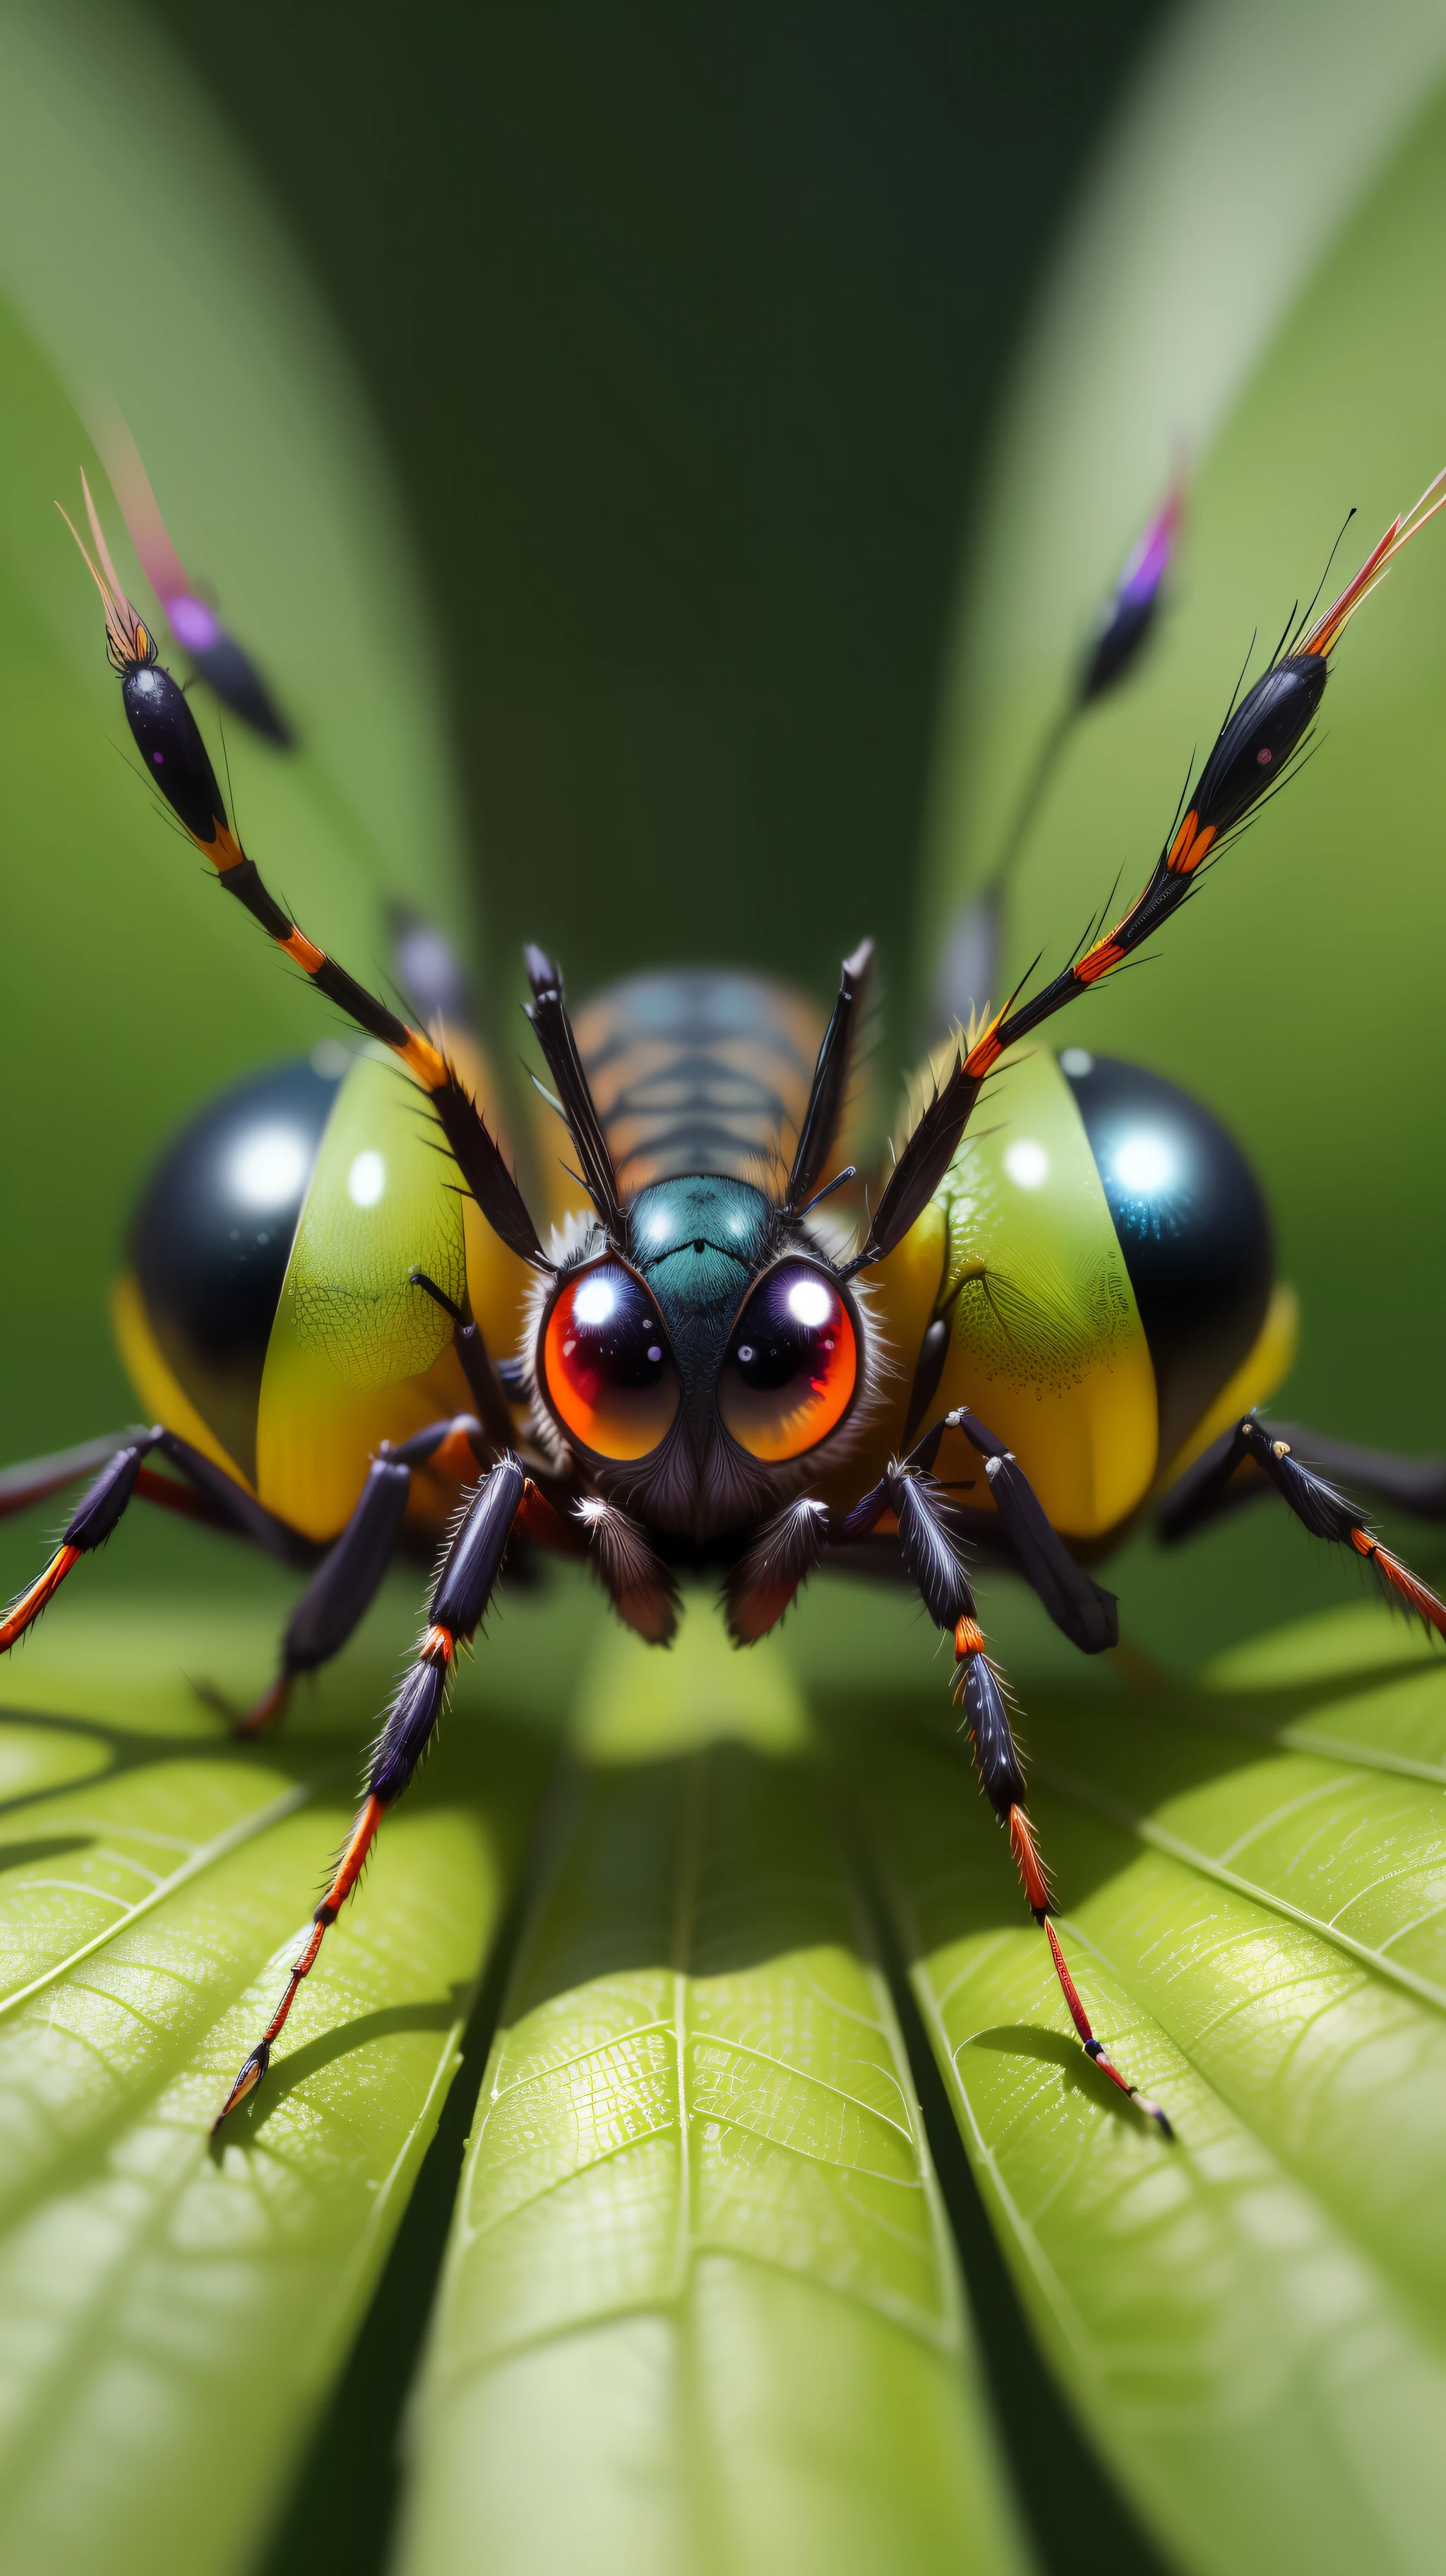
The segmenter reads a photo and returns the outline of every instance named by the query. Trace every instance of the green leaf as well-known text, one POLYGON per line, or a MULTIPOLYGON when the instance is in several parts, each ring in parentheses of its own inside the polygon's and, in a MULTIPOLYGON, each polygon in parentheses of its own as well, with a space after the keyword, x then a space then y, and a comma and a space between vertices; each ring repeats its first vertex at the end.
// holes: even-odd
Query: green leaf
POLYGON ((402 2565, 414 2575, 460 2562, 484 2538, 498 2564, 611 2569, 1006 2570, 1021 2564, 901 2040, 832 1823, 801 1706, 776 1649, 734 1659, 700 1599, 668 1661, 612 1636, 583 1693, 581 1767, 556 1818, 552 1870, 525 1940, 470 2141, 434 2335, 413 2418, 414 2473, 402 2565))
POLYGON ((7 2564, 41 2570, 247 2567, 370 2294, 458 2062, 459 2037, 537 1789, 540 1741, 460 1709, 446 1731, 446 1754, 381 1837, 363 1902, 347 1910, 299 1997, 273 2072, 213 2146, 206 2132, 233 2073, 268 2016, 308 1922, 319 1878, 353 1814, 358 1749, 385 1691, 399 1620, 330 1673, 298 1724, 264 1748, 239 1749, 178 1674, 176 1657, 243 1683, 267 1669, 270 1640, 221 1604, 191 1603, 180 1626, 87 1614, 53 1622, 22 1663, 0 1676, 8 1723, 0 1823, 0 2545, 7 2564))
POLYGON ((1132 1702, 1041 1700, 1028 1716, 1036 1821, 1066 1900, 1060 1931, 1089 2012, 1123 2071, 1166 2104, 1179 2135, 1173 2150, 1082 2058, 1039 1936, 1021 1921, 1015 1873, 952 1742, 929 1716, 856 1754, 856 1778, 879 1836, 916 1993, 978 2177, 1030 2311, 1072 2398, 1181 2567, 1214 2571, 1275 2564, 1424 2570, 1437 2564, 1446 2472, 1434 2431, 1446 2393, 1446 2225, 1438 2184, 1446 2088, 1446 1883, 1439 1786, 1421 1776, 1423 1740, 1446 1741, 1446 1675, 1419 1651, 1405 1658, 1385 1612, 1345 1615, 1344 1641, 1372 1658, 1352 1679, 1330 1681, 1341 1622, 1321 1622, 1218 1676, 1211 1692, 1132 1702), (1296 1749, 1326 1727, 1333 1755, 1296 1749))

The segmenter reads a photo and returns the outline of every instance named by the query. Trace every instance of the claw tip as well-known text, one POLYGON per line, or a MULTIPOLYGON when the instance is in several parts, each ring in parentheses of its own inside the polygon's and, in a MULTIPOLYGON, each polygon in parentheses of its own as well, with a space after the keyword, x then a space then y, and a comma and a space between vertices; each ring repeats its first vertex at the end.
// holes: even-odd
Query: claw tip
POLYGON ((212 2125, 210 2135, 215 2138, 229 2115, 254 2089, 268 2070, 270 2059, 270 2048, 264 2041, 247 2057, 238 2073, 226 2100, 212 2125))

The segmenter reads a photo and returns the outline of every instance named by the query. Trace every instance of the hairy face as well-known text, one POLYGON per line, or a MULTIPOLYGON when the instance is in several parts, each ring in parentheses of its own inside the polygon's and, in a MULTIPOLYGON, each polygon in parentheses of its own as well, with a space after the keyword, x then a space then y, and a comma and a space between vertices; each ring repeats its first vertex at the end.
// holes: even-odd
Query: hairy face
POLYGON ((860 1305, 817 1238, 749 1183, 707 1174, 654 1184, 631 1203, 624 1246, 591 1225, 567 1255, 535 1318, 531 1356, 538 1430, 568 1452, 598 1491, 624 1502, 654 1529, 701 1542, 745 1529, 800 1492, 817 1470, 825 1443, 831 1459, 852 1436, 873 1383, 867 1332, 860 1305))

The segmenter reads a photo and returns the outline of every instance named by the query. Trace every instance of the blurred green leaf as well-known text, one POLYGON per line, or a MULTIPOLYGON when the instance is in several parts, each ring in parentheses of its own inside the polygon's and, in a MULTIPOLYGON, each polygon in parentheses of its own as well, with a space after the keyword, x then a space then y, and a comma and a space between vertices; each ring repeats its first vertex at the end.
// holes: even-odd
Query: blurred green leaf
POLYGON ((1436 2430, 1446 2398, 1446 2226, 1439 2185, 1446 2079, 1446 1863, 1439 1786, 1419 1777, 1424 1707, 1446 1743, 1446 1674, 1421 1651, 1402 1661, 1387 1613, 1373 1614, 1377 1661, 1342 1685, 1322 1676, 1341 1625, 1335 1617, 1271 1641, 1266 1691, 1243 1674, 1205 1694, 1131 1703, 1044 1701, 1028 1714, 1036 1817, 1066 1900, 1060 1932, 1095 2023, 1126 2073, 1166 2104, 1179 2132, 1174 2150, 1083 2061, 1041 1942, 1020 1917, 1010 1859, 943 1729, 930 1719, 866 1745, 855 1773, 877 1832, 919 2003, 976 2171, 1026 2302, 1078 2409, 1182 2568, 1427 2571, 1438 2563, 1446 2474, 1436 2430), (1282 1721, 1300 1743, 1305 1702, 1329 1730, 1334 1759, 1272 1741, 1282 1721))
POLYGON ((610 2570, 1013 2570, 1021 2566, 902 2044, 828 1813, 800 1702, 777 1653, 734 1659, 701 1599, 668 1665, 630 1639, 610 1638, 584 1694, 582 1729, 591 1762, 571 1783, 551 1880, 524 1943, 470 2143, 434 2334, 413 2420, 414 2476, 402 2565, 417 2575, 469 2561, 481 2538, 490 2564, 610 2570))
POLYGON ((539 1782, 540 1740, 457 1714, 441 1761, 382 1838, 363 1904, 348 1910, 298 1999, 276 2068, 214 2146, 206 2133, 232 2074, 270 2012, 308 1921, 318 1880, 353 1814, 357 1747, 386 1688, 398 1623, 329 1674, 300 1723, 266 1748, 239 1749, 176 1668, 259 1681, 270 1663, 267 1631, 201 1599, 173 1621, 85 1613, 55 1622, 0 1682, 6 1713, 0 1793, 0 2556, 35 2571, 226 2570, 249 2566, 386 2254, 457 2064, 458 2040, 539 1782))

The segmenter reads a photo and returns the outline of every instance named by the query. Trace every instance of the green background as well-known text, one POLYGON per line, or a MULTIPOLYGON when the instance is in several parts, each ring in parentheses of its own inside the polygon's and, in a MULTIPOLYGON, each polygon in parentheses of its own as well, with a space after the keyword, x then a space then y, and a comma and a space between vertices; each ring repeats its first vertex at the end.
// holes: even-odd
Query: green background
POLYGON ((828 991, 845 948, 873 928, 895 996, 892 1060, 915 1043, 904 1013, 908 921, 942 648, 990 405, 1040 261, 1104 115, 1158 10, 1146 0, 1032 7, 748 6, 355 7, 262 0, 244 10, 159 4, 156 15, 265 173, 351 344, 393 456, 443 636, 449 716, 466 783, 469 854, 484 893, 488 979, 510 996, 523 937, 555 941, 576 988, 644 963, 715 957, 770 966, 828 991))
MULTIPOLYGON (((927 1627, 898 1600, 820 1586, 777 1641, 720 1653, 698 1600, 673 1658, 648 1657, 577 1586, 509 1603, 357 1906, 223 2151, 208 2108, 274 1990, 413 1610, 403 1589, 277 1744, 239 1755, 185 1677, 259 1685, 286 1585, 195 1535, 139 1518, 4 1677, 4 2511, 28 2565, 241 2565, 306 2453, 273 2566, 378 2563, 394 2442, 461 2177, 422 2404, 410 2543, 423 2564, 512 2519, 520 2562, 576 2511, 590 2565, 668 2565, 671 2504, 727 2492, 709 2563, 874 2566, 909 2513, 911 2566, 1434 2565, 1441 2483, 1441 1673, 1370 1611, 1243 1654, 1204 1687, 1127 1699, 1097 1665, 1050 1689, 1051 1638, 991 1591, 990 1631, 1028 1675, 1032 1759, 1066 1940, 1123 2064, 1169 2099, 1179 2154, 1089 2070, 991 1820, 959 1759, 927 1627), (690 2401, 648 2360, 670 2298, 690 2401), (353 2359, 317 2418, 422 2169, 353 2359)), ((363 971, 378 967, 375 897, 401 881, 480 932, 494 1009, 524 929, 563 948, 579 988, 613 967, 687 951, 785 965, 822 988, 861 914, 879 928, 892 989, 882 1070, 909 1042, 908 988, 930 733, 965 521, 1016 500, 985 471, 999 370, 1143 14, 166 12, 165 24, 268 169, 350 347, 139 21, 57 21, 76 94, 49 121, 1 85, 10 471, 0 492, 0 751, 12 853, 3 1007, 15 1050, 6 1108, 10 1453, 93 1430, 129 1409, 103 1321, 104 1282, 145 1160, 192 1101, 246 1064, 308 1043, 315 1000, 253 939, 116 771, 114 686, 70 542, 49 514, 78 439, 69 398, 100 363, 132 416, 184 554, 213 579, 307 729, 290 765, 232 739, 237 805, 279 886, 363 971), (359 362, 398 470, 428 588, 356 404, 359 362)), ((1160 965, 1089 1006, 1229 1111, 1266 1170, 1311 1321, 1294 1393, 1335 1428, 1428 1433, 1435 1363, 1435 781, 1444 567, 1428 538, 1350 639, 1309 773, 1175 933, 1160 965)), ((1206 738, 1250 622, 1277 619, 1357 498, 1369 531, 1440 460, 1439 245, 1446 214, 1430 122, 1328 257, 1205 464, 1176 606, 1154 673, 1098 721, 1022 893, 1020 942, 1078 916, 1133 852, 1142 867, 1188 749, 1206 738)), ((1132 1555, 1127 1623, 1169 1659, 1279 1619, 1340 1577, 1268 1515, 1167 1566, 1132 1555)), ((999 612, 976 582, 940 759, 978 762, 959 842, 934 847, 936 921, 986 853, 1003 771, 1047 708, 1070 639, 1046 577, 1012 605, 1049 646, 980 752, 968 698, 999 612)), ((1118 533, 1081 524, 1072 588, 1106 578, 1118 533)), ((34 1564, 35 1524, 6 1533, 7 1567, 34 1564)))

